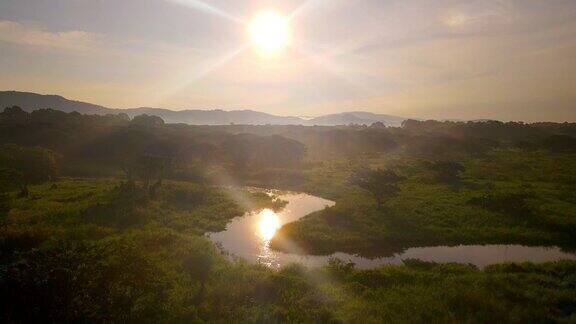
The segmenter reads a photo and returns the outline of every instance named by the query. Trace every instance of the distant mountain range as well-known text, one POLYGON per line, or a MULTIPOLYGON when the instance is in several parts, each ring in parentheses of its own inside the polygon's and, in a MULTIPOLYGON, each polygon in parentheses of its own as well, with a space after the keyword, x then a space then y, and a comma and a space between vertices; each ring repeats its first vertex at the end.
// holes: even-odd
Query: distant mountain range
POLYGON ((131 117, 143 114, 159 116, 168 123, 183 123, 197 125, 222 125, 233 124, 260 125, 270 124, 275 125, 316 125, 329 126, 355 124, 364 124, 369 125, 376 122, 381 122, 389 126, 399 126, 406 118, 396 116, 363 112, 348 112, 328 115, 312 118, 305 118, 285 116, 279 116, 251 110, 235 110, 231 111, 217 110, 182 110, 178 111, 161 108, 150 108, 146 107, 123 109, 116 109, 78 101, 69 100, 63 97, 55 95, 44 95, 26 92, 6 91, 0 91, 0 110, 6 107, 18 106, 25 110, 30 112, 34 110, 48 108, 69 112, 75 111, 84 114, 95 114, 100 115, 125 113, 131 117))

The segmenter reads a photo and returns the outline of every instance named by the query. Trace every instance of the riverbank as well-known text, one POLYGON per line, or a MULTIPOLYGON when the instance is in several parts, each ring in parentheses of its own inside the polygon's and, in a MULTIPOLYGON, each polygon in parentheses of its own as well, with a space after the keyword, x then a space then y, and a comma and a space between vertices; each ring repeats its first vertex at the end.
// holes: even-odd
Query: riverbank
MULTIPOLYGON (((386 200, 385 205, 379 206, 370 191, 346 184, 346 180, 354 166, 349 164, 335 164, 313 173, 309 178, 331 181, 331 192, 335 192, 336 206, 312 214, 294 223, 288 224, 281 228, 272 243, 273 248, 285 251, 289 248, 281 245, 283 240, 299 246, 309 254, 330 254, 336 252, 358 253, 370 257, 391 255, 412 247, 471 244, 518 244, 534 246, 559 246, 571 252, 576 248, 576 199, 572 182, 576 177, 576 157, 572 154, 560 154, 528 153, 509 150, 497 150, 484 157, 468 157, 459 161, 464 169, 457 183, 444 183, 435 179, 419 160, 372 159, 363 163, 375 168, 385 168, 394 170, 406 178, 398 184, 398 194, 386 200), (318 176, 327 170, 334 176, 318 176)), ((312 188, 321 186, 309 182, 308 187, 312 188)))

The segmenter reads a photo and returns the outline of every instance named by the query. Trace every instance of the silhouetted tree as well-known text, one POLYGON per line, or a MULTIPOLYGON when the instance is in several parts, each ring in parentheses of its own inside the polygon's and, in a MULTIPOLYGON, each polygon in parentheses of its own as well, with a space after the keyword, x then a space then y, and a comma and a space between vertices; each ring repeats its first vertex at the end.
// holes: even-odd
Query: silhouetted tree
POLYGON ((166 123, 164 121, 161 117, 155 116, 151 116, 146 114, 142 114, 142 115, 135 116, 131 122, 132 125, 142 126, 155 127, 162 126, 166 123))
POLYGON ((8 123, 21 123, 25 122, 28 118, 30 114, 26 112, 19 107, 17 106, 11 106, 13 107, 8 107, 4 109, 4 110, 0 115, 0 120, 1 120, 8 123))

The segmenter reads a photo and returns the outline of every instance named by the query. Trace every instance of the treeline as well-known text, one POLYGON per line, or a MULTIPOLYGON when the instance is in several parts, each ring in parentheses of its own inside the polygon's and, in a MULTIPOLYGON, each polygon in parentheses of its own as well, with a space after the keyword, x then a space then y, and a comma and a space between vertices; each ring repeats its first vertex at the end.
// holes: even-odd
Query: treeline
POLYGON ((324 126, 259 126, 243 125, 213 126, 211 128, 233 133, 251 133, 261 135, 279 135, 301 141, 308 149, 308 157, 323 159, 335 157, 356 157, 360 155, 391 153, 432 158, 446 157, 446 155, 481 155, 495 148, 509 148, 523 150, 543 150, 553 152, 576 152, 576 123, 532 123, 488 121, 464 122, 440 121, 426 121, 406 120, 401 127, 387 127, 380 123, 376 123, 370 126, 356 125, 328 127, 324 126))
POLYGON ((17 107, 6 108, 0 115, 0 145, 10 144, 25 147, 41 147, 60 156, 62 174, 79 176, 124 174, 129 177, 155 165, 162 169, 166 176, 184 179, 198 179, 210 171, 226 172, 241 175, 251 168, 285 167, 298 165, 306 154, 304 145, 294 140, 279 136, 262 136, 251 134, 233 134, 221 131, 208 131, 185 125, 167 125, 160 117, 143 115, 130 119, 125 114, 100 116, 93 116, 62 112, 48 109, 28 113, 17 107))
POLYGON ((435 160, 453 160, 469 155, 479 156, 498 148, 532 151, 539 150, 560 153, 576 151, 576 123, 527 123, 490 121, 474 122, 405 121, 401 127, 386 127, 378 122, 369 127, 357 125, 330 127, 229 125, 225 126, 193 126, 181 124, 165 124, 160 117, 143 115, 131 119, 125 114, 100 116, 69 113, 48 109, 28 113, 17 107, 9 107, 0 114, 0 144, 13 144, 24 147, 41 147, 58 156, 58 167, 64 175, 79 176, 99 176, 122 175, 129 177, 144 172, 159 173, 164 177, 183 180, 201 180, 215 175, 219 177, 223 174, 239 181, 249 180, 268 183, 282 179, 283 183, 298 183, 304 178, 302 171, 311 165, 334 158, 360 159, 381 154, 396 154, 435 160))

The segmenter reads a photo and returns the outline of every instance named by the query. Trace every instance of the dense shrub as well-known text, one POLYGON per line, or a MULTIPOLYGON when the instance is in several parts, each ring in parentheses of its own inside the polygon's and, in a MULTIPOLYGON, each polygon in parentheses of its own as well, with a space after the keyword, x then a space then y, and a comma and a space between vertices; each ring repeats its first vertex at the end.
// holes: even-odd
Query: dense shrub
POLYGON ((519 217, 524 216, 530 216, 532 212, 529 205, 528 200, 534 196, 526 193, 496 193, 494 194, 487 194, 483 196, 471 198, 468 202, 469 204, 481 207, 491 211, 500 212, 513 216, 519 217))

